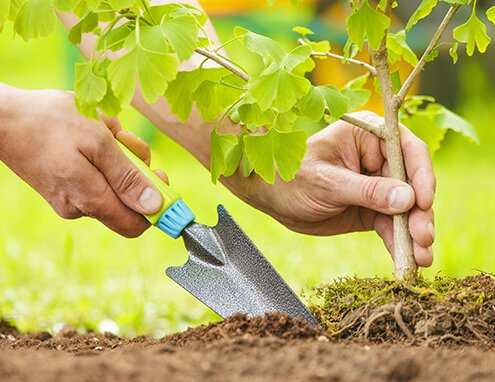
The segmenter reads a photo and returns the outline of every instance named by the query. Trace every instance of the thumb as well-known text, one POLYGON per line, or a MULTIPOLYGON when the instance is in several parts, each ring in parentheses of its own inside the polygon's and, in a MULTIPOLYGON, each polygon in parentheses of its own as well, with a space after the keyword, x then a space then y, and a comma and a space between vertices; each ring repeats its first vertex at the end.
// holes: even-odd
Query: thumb
POLYGON ((412 187, 408 184, 399 180, 391 178, 374 176, 368 176, 347 171, 343 183, 343 191, 341 197, 341 201, 343 204, 360 206, 382 213, 390 215, 406 212, 412 208, 415 203, 415 195, 412 187))
POLYGON ((160 210, 163 204, 163 199, 161 194, 151 180, 138 169, 124 153, 120 148, 113 138, 107 146, 104 155, 95 155, 93 162, 98 169, 102 172, 110 186, 122 202, 131 209, 143 215, 147 215, 155 213, 160 210))

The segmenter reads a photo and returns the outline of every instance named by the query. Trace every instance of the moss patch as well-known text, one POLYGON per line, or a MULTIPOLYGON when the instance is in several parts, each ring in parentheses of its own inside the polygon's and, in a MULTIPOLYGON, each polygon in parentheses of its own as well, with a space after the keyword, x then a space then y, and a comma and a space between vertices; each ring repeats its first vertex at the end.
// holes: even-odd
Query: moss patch
POLYGON ((320 323, 335 338, 354 338, 378 342, 404 342, 412 344, 426 343, 431 346, 444 343, 475 344, 491 348, 495 343, 495 278, 489 274, 481 274, 460 279, 446 277, 437 277, 432 280, 421 278, 415 286, 409 286, 399 282, 375 278, 368 279, 344 278, 333 283, 316 287, 310 299, 310 309, 320 323))

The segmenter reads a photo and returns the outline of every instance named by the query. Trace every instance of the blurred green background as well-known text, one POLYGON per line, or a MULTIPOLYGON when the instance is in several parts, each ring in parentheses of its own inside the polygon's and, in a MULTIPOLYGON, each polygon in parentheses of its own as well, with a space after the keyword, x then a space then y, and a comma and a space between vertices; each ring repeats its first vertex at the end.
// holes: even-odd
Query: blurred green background
MULTIPOLYGON (((13 321, 23 330, 51 330, 65 323, 81 328, 113 331, 123 335, 150 334, 157 336, 217 318, 162 273, 167 266, 181 264, 187 259, 182 243, 169 238, 152 228, 140 238, 131 240, 121 238, 93 220, 64 221, 55 214, 44 200, 5 166, 0 163, 0 316, 13 321)), ((422 273, 431 277, 440 272, 444 275, 463 276, 479 270, 495 271, 495 176, 495 134, 493 116, 495 109, 492 49, 487 58, 470 60, 463 57, 455 70, 447 57, 433 66, 424 87, 476 126, 482 143, 480 147, 466 142, 452 133, 447 136, 442 149, 434 158, 437 180, 435 264, 422 273)), ((124 127, 137 133, 151 144, 154 153, 153 166, 166 169, 174 187, 179 190, 203 223, 213 225, 216 220, 216 204, 223 203, 261 250, 296 291, 346 275, 391 277, 393 265, 378 236, 372 233, 353 234, 337 237, 319 238, 293 233, 269 217, 245 204, 220 185, 211 184, 209 174, 190 154, 155 129, 132 109, 127 109, 121 116, 124 127)), ((55 34, 46 39, 25 43, 7 28, 0 36, 0 81, 18 87, 71 89, 74 62, 81 59, 76 49, 69 45, 64 29, 60 26, 55 34)), ((294 39, 291 27, 298 24, 313 25, 321 37, 341 38, 338 28, 315 18, 312 6, 296 10, 291 8, 254 10, 216 17, 215 22, 221 34, 227 37, 233 25, 240 24, 285 40, 294 39)), ((412 44, 419 49, 425 40, 420 33, 412 44)))

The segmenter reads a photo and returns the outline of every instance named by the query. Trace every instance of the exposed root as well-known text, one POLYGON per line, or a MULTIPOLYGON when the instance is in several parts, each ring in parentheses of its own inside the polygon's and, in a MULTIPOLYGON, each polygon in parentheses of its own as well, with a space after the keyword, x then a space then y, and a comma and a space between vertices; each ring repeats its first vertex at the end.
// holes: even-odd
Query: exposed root
POLYGON ((432 346, 447 344, 476 344, 485 348, 495 347, 495 311, 495 277, 485 273, 477 276, 471 276, 461 280, 443 277, 438 277, 431 281, 420 279, 417 285, 410 286, 394 281, 379 279, 342 279, 333 284, 317 287, 311 302, 311 308, 316 317, 329 332, 332 338, 355 338, 375 342, 399 342, 432 346))

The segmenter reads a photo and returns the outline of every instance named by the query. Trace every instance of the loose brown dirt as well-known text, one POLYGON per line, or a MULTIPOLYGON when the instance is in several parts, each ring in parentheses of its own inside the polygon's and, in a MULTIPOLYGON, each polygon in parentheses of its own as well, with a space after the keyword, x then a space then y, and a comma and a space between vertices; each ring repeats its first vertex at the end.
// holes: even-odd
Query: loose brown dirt
POLYGON ((260 318, 249 318, 239 315, 211 325, 198 327, 157 340, 141 337, 130 340, 120 338, 110 334, 101 335, 90 333, 82 335, 71 329, 66 329, 53 338, 49 333, 21 334, 5 323, 0 323, 0 376, 1 382, 20 381, 215 381, 402 381, 495 381, 495 352, 479 349, 472 346, 451 344, 433 347, 398 344, 380 344, 353 339, 338 340, 331 334, 280 314, 271 314, 260 318))

